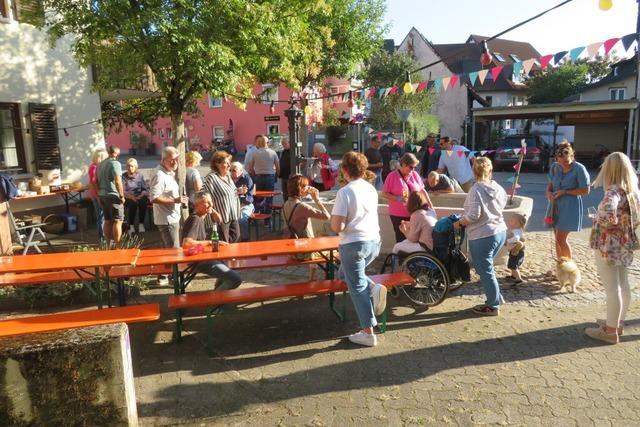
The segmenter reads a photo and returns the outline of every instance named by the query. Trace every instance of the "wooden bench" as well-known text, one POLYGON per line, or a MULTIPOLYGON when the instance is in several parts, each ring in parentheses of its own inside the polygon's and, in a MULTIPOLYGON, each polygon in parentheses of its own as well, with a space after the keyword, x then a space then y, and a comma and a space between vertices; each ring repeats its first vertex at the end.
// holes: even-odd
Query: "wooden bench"
POLYGON ((32 316, 4 320, 0 321, 0 337, 4 337, 41 332, 45 332, 91 326, 118 323, 134 323, 159 320, 160 316, 159 304, 142 304, 137 305, 71 312, 32 316))
MULTIPOLYGON (((210 355, 213 351, 213 317, 218 311, 218 307, 225 304, 233 304, 250 303, 284 298, 299 297, 310 295, 319 295, 330 294, 330 308, 344 321, 346 310, 346 298, 343 302, 343 310, 342 315, 334 309, 334 293, 339 292, 347 292, 346 282, 336 279, 269 286, 232 289, 231 290, 194 292, 186 294, 169 296, 168 308, 176 311, 176 339, 180 341, 182 329, 182 316, 187 308, 205 308, 207 319, 207 348, 210 355)), ((413 277, 403 272, 393 273, 369 276, 374 282, 384 284, 387 288, 414 283, 413 277)), ((381 332, 386 332, 387 309, 382 316, 381 332)))

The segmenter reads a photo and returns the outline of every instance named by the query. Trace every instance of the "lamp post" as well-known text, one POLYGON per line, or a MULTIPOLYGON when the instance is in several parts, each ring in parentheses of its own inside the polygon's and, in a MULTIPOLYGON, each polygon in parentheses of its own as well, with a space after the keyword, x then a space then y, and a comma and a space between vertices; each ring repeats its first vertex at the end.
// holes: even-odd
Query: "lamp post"
POLYGON ((284 112, 288 120, 289 125, 288 130, 289 128, 290 154, 290 164, 291 172, 296 174, 300 173, 299 165, 301 157, 302 142, 301 142, 299 137, 300 125, 300 119, 304 113, 297 105, 297 101, 292 98, 290 101, 290 108, 284 111, 284 112))
POLYGON ((402 128, 403 140, 406 145, 406 138, 405 129, 406 123, 408 120, 412 112, 411 110, 398 110, 397 113, 398 118, 402 121, 402 128))

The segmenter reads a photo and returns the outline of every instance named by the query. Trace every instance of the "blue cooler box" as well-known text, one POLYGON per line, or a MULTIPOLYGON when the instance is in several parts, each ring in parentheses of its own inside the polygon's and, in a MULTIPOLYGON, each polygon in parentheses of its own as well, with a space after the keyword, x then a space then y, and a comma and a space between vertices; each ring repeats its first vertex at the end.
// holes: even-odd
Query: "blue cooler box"
POLYGON ((64 213, 56 215, 63 220, 64 224, 64 229, 66 233, 72 233, 77 231, 77 216, 73 214, 69 214, 64 213))

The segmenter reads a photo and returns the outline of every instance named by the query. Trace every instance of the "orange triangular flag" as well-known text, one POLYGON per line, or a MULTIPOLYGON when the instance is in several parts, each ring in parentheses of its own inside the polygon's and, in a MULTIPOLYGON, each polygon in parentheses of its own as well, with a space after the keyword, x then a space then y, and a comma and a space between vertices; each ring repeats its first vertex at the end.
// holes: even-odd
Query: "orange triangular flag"
POLYGON ((443 78, 442 79, 442 87, 445 92, 448 87, 449 87, 449 84, 451 77, 445 77, 443 78))
POLYGON ((523 66, 524 74, 527 75, 528 75, 531 69, 535 63, 535 59, 533 58, 523 61, 523 66))
POLYGON ((488 70, 480 70, 478 73, 478 80, 479 80, 481 85, 483 84, 487 74, 490 71, 488 70))
POLYGON ((589 59, 594 58, 603 43, 601 42, 597 42, 592 44, 591 44, 586 47, 587 53, 589 59))

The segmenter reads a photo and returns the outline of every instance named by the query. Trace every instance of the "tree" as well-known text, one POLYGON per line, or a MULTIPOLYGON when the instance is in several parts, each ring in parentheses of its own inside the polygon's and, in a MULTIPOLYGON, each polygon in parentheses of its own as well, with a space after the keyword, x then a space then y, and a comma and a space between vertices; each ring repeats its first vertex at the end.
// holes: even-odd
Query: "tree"
POLYGON ((363 73, 363 82, 366 87, 390 87, 395 85, 399 87, 398 93, 379 99, 372 98, 371 111, 369 115, 369 121, 372 126, 377 129, 397 130, 402 128, 402 123, 397 113, 400 110, 411 110, 407 128, 413 130, 408 133, 409 139, 415 138, 414 142, 424 139, 429 132, 437 132, 438 126, 437 118, 429 113, 434 100, 432 92, 428 91, 406 94, 402 91, 402 87, 406 81, 406 73, 418 67, 411 57, 403 53, 397 53, 377 52, 369 61, 363 73))
POLYGON ((113 0, 79 2, 75 0, 41 0, 47 12, 45 22, 34 23, 47 29, 52 41, 73 33, 72 51, 83 66, 95 65, 99 71, 95 83, 96 90, 134 87, 145 81, 154 83, 157 97, 105 106, 107 124, 130 123, 136 120, 148 123, 162 116, 171 116, 174 144, 180 151, 179 184, 184 185, 184 155, 185 149, 183 113, 196 113, 196 100, 208 92, 216 95, 231 94, 239 105, 252 97, 252 90, 256 82, 282 82, 296 89, 327 72, 346 72, 369 54, 368 41, 374 44, 379 36, 383 10, 381 0, 372 2, 378 9, 368 7, 365 0, 323 0, 316 2, 297 0, 234 0, 226 1, 182 0, 177 1, 113 0), (346 31, 347 25, 371 26, 371 37, 346 31), (333 61, 321 49, 332 48, 333 61))
POLYGON ((563 64, 558 67, 549 67, 543 72, 536 74, 526 81, 528 89, 528 102, 531 104, 541 104, 562 102, 562 100, 581 91, 587 85, 597 81, 606 75, 610 70, 609 66, 613 61, 606 58, 599 58, 595 61, 588 62, 584 60, 573 63, 568 62, 563 64))

